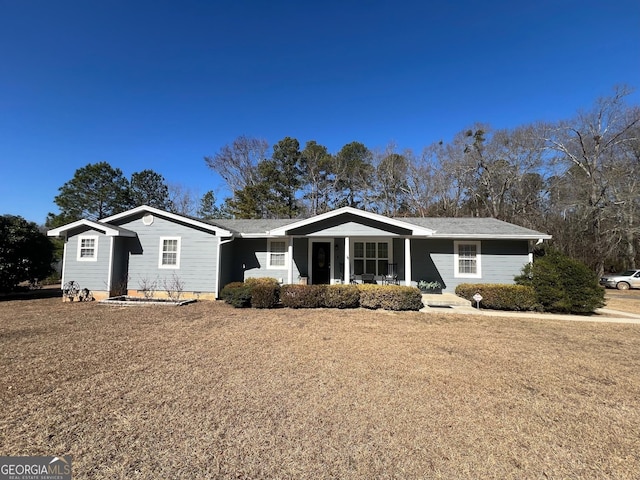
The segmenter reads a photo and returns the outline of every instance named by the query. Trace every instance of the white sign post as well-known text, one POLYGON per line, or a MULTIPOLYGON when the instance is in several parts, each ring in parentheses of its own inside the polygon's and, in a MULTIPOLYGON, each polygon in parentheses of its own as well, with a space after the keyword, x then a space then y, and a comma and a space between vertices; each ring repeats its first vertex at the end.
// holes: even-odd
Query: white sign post
POLYGON ((476 300, 476 308, 479 309, 479 305, 480 301, 482 301, 483 298, 482 295, 478 292, 472 297, 475 302, 476 300))

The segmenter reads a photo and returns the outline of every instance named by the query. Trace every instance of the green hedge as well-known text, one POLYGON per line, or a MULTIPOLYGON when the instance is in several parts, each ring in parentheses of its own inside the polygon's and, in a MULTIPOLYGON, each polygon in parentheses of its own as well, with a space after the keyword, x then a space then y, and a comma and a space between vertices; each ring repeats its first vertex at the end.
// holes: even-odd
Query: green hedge
POLYGON ((521 275, 515 279, 518 284, 530 286, 535 290, 538 301, 543 307, 545 311, 563 313, 588 314, 605 305, 604 298, 604 289, 598 284, 598 276, 583 263, 567 256, 556 250, 548 248, 540 253, 533 264, 529 264, 524 267, 521 275))
POLYGON ((475 307, 475 301, 472 297, 479 292, 483 298, 479 305, 485 308, 499 310, 524 311, 540 310, 541 306, 537 300, 536 292, 532 287, 523 285, 501 284, 478 284, 464 283, 458 285, 455 290, 455 294, 472 302, 475 307))
POLYGON ((245 282, 236 282, 226 285, 221 292, 221 299, 237 308, 273 308, 280 304, 288 308, 334 308, 341 309, 362 307, 372 309, 382 309, 398 311, 409 310, 420 310, 423 306, 420 291, 414 287, 367 285, 287 285, 279 286, 275 279, 264 278, 250 279, 245 282))
POLYGON ((414 287, 400 286, 361 285, 356 286, 360 292, 360 306, 371 309, 381 309, 397 311, 411 310, 416 311, 424 307, 422 300, 422 295, 419 289, 414 287))

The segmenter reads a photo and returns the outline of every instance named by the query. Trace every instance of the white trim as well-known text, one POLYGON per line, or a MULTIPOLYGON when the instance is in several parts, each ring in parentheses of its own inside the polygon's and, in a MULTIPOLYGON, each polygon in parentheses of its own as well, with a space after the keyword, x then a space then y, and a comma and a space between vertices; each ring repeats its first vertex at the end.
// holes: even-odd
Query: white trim
POLYGON ((482 278, 482 270, 481 266, 482 262, 481 247, 481 241, 464 240, 466 241, 461 240, 459 241, 454 241, 454 278, 482 278), (465 273, 459 271, 459 247, 462 245, 476 245, 476 273, 465 273))
POLYGON ((67 254, 67 249, 68 239, 65 239, 63 246, 63 259, 62 263, 61 282, 61 288, 64 288, 65 283, 66 263, 68 259, 67 254))
MULTIPOLYGON (((98 253, 99 235, 88 235, 82 234, 77 236, 77 245, 76 260, 82 262, 96 262, 98 258, 98 253), (93 251, 93 255, 90 257, 81 257, 82 247, 82 240, 94 240, 93 251)), ((86 246, 85 249, 89 249, 86 246)))
POLYGON ((159 245, 158 268, 161 269, 180 269, 181 249, 181 237, 177 236, 164 236, 159 238, 159 245), (166 265, 162 263, 164 250, 163 251, 164 241, 170 240, 177 240, 176 264, 172 265, 168 264, 166 265))
POLYGON ((287 238, 275 238, 273 239, 267 239, 267 251, 266 268, 270 270, 281 270, 289 268, 289 255, 287 245, 287 238), (284 258, 284 262, 283 265, 271 265, 271 257, 272 253, 277 254, 282 254, 284 258), (272 252, 272 245, 274 242, 283 243, 284 245, 284 252, 272 252))
MULTIPOLYGON (((475 234, 471 233, 459 234, 439 234, 435 233, 431 238, 444 239, 451 239, 488 240, 500 239, 511 240, 533 240, 542 238, 540 234, 530 235, 497 234, 475 234)), ((552 235, 544 235, 542 239, 551 239, 552 235)))
POLYGON ((330 243, 329 263, 330 270, 329 275, 329 282, 331 285, 334 281, 334 255, 335 257, 334 245, 335 237, 308 237, 308 251, 307 268, 308 284, 314 284, 313 275, 313 243, 330 243))
POLYGON ((410 231, 412 235, 433 236, 434 230, 381 215, 368 212, 351 207, 343 207, 336 210, 331 211, 274 229, 267 233, 271 235, 279 236, 287 235, 290 230, 302 227, 321 221, 341 215, 348 214, 371 220, 377 221, 381 223, 405 229, 410 231))
POLYGON ((201 228, 215 233, 220 236, 226 237, 233 236, 232 232, 212 224, 191 218, 169 212, 153 207, 143 205, 105 218, 100 221, 106 223, 135 215, 141 212, 147 212, 176 221, 201 228))
POLYGON ((411 237, 407 237, 405 240, 405 286, 412 286, 412 281, 411 248, 411 237))
POLYGON ((344 279, 344 283, 349 284, 351 280, 350 252, 350 237, 344 237, 344 273, 343 271, 344 279))
MULTIPOLYGON (((291 261, 292 262, 288 262, 288 274, 287 283, 292 285, 293 281, 293 262, 291 261)), ((289 236, 288 241, 288 249, 287 247, 288 253, 288 258, 293 258, 293 238, 289 236)))
POLYGON ((70 230, 81 227, 86 227, 103 233, 107 236, 117 236, 134 237, 138 234, 134 232, 120 227, 107 225, 103 223, 84 219, 82 219, 66 225, 52 229, 47 232, 47 236, 56 237, 63 236, 70 230))
POLYGON ((108 295, 111 296, 112 279, 113 261, 114 238, 115 237, 110 237, 110 248, 109 257, 108 268, 107 287, 108 295))
MULTIPOLYGON (((388 255, 387 259, 387 263, 394 263, 393 252, 393 237, 349 237, 350 239, 349 247, 350 253, 350 271, 355 272, 355 267, 354 263, 356 259, 355 254, 355 243, 364 243, 365 257, 358 257, 358 259, 363 258, 365 259, 364 267, 366 271, 366 243, 376 243, 376 272, 378 269, 378 260, 385 260, 377 257, 378 243, 386 243, 388 246, 387 251, 388 255)), ((380 276, 383 274, 378 274, 375 276, 380 276)))

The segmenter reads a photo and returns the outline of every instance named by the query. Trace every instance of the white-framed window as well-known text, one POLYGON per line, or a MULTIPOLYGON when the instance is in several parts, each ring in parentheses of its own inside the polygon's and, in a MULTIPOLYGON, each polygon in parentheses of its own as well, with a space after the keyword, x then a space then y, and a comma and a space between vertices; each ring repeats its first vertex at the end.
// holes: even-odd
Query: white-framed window
POLYGON ((284 240, 273 240, 269 239, 267 247, 267 268, 276 269, 281 269, 286 268, 287 264, 287 242, 284 240))
POLYGON ((360 275, 364 273, 378 275, 383 275, 387 274, 388 266, 390 259, 389 255, 390 251, 390 246, 388 241, 357 241, 353 243, 353 263, 354 267, 353 274, 360 275))
POLYGON ((454 276, 460 278, 481 278, 481 241, 454 241, 454 276))
POLYGON ((181 237, 160 237, 159 260, 159 268, 171 268, 176 269, 180 268, 180 263, 181 237))
POLYGON ((98 235, 82 235, 78 238, 77 261, 97 261, 98 243, 98 235))

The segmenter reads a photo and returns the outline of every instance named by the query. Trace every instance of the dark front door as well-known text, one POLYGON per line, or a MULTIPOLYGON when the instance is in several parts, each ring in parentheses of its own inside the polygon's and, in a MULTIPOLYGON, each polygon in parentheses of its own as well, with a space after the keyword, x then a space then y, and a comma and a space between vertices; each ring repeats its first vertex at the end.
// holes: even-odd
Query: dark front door
POLYGON ((331 242, 314 242, 312 249, 312 284, 330 284, 330 266, 331 242))

